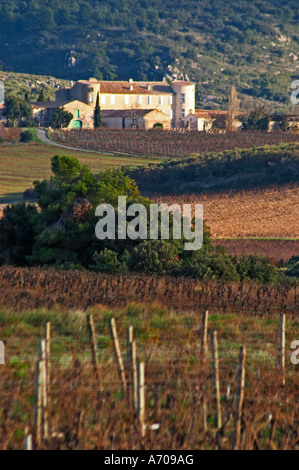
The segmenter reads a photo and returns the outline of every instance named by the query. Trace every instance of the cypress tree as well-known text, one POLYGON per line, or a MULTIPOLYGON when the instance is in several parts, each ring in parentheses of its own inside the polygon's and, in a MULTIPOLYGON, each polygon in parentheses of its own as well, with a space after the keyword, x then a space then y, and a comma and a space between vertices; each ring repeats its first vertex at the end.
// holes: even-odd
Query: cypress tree
POLYGON ((102 121, 101 110, 99 102, 99 93, 97 93, 96 103, 94 113, 94 127, 97 128, 101 127, 102 125, 102 121))
POLYGON ((37 101, 40 102, 44 102, 46 101, 44 88, 43 86, 41 90, 37 101))

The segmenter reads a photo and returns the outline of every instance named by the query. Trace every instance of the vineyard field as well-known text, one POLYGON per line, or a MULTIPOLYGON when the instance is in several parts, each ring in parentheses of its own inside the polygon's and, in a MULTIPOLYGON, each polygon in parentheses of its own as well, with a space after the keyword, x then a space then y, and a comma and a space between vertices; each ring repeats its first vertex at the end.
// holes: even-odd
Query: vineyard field
POLYGON ((270 133, 258 131, 228 133, 188 132, 151 130, 153 131, 121 130, 95 129, 97 130, 61 130, 51 133, 52 139, 64 144, 91 150, 95 150, 103 152, 107 151, 131 153, 133 155, 145 155, 149 156, 174 158, 189 157, 193 155, 198 155, 207 152, 221 152, 238 148, 242 149, 267 145, 277 145, 283 143, 299 142, 299 134, 295 134, 278 132, 270 133))
POLYGON ((100 273, 73 271, 57 271, 34 268, 18 268, 2 266, 0 270, 0 305, 20 310, 28 308, 35 309, 41 307, 52 309, 57 305, 61 308, 78 308, 87 309, 99 304, 113 308, 125 305, 129 302, 139 302, 146 303, 157 302, 167 307, 171 307, 182 310, 207 309, 212 312, 220 312, 227 313, 236 312, 254 315, 273 314, 280 312, 295 315, 299 313, 298 285, 291 286, 284 284, 270 285, 266 284, 227 282, 208 280, 200 280, 182 277, 174 278, 127 274, 119 275, 111 275, 100 273))
POLYGON ((279 240, 271 239, 222 239, 213 239, 213 246, 220 245, 226 248, 228 254, 235 255, 239 257, 250 254, 258 255, 258 254, 268 258, 274 265, 279 266, 283 262, 285 263, 289 261, 291 257, 298 256, 299 250, 299 240, 293 240, 283 239, 279 240))
POLYGON ((163 195, 154 197, 156 201, 168 204, 192 204, 192 208, 196 204, 203 204, 203 212, 205 221, 210 228, 212 237, 219 238, 271 238, 284 239, 282 238, 298 239, 299 233, 299 190, 298 185, 282 185, 260 190, 247 190, 229 193, 230 192, 222 192, 211 194, 201 194, 163 195))

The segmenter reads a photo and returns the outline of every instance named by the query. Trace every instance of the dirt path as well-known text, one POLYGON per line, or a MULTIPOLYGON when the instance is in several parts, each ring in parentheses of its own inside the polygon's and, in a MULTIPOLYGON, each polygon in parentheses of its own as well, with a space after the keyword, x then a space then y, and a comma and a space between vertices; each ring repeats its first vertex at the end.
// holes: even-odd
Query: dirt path
POLYGON ((126 152, 120 152, 96 151, 94 150, 75 147, 73 147, 61 144, 51 140, 47 137, 47 133, 45 130, 41 129, 37 129, 36 132, 39 139, 46 144, 54 146, 56 146, 67 149, 82 152, 92 153, 100 155, 123 156, 135 156, 134 154, 130 154, 126 152))
POLYGON ((37 137, 43 142, 49 145, 56 146, 68 149, 77 151, 90 153, 103 154, 103 152, 99 152, 92 150, 85 149, 74 147, 68 146, 61 144, 60 144, 49 139, 45 130, 41 129, 37 129, 36 134, 37 132, 37 137))

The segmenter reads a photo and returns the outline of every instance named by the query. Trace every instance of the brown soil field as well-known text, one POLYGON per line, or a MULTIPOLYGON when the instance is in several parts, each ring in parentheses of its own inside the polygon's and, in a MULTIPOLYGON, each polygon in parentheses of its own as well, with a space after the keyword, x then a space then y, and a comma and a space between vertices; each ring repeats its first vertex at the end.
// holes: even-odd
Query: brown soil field
POLYGON ((251 190, 233 193, 201 194, 190 194, 175 196, 169 196, 155 197, 156 201, 163 202, 169 204, 174 203, 181 204, 203 204, 204 219, 210 228, 212 237, 217 238, 299 238, 299 189, 297 184, 293 186, 288 186, 269 188, 261 190, 251 190))
POLYGON ((293 256, 299 256, 299 240, 278 240, 246 239, 221 239, 219 240, 213 240, 213 245, 222 245, 227 249, 227 253, 241 257, 248 254, 260 254, 268 257, 273 264, 278 265, 281 261, 286 262, 293 256))

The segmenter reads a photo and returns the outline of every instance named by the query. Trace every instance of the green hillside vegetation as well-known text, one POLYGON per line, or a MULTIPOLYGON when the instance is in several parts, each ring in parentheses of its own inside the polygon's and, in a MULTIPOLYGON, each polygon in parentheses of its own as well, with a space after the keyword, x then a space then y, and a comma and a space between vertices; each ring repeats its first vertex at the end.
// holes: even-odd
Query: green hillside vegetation
POLYGON ((29 101, 37 101, 43 89, 46 101, 50 101, 55 100, 55 91, 60 87, 66 87, 71 84, 68 80, 59 79, 49 76, 10 72, 0 70, 0 80, 4 82, 6 95, 15 95, 23 99, 25 98, 29 101))
POLYGON ((197 82, 197 107, 226 107, 228 89, 234 84, 242 98, 243 107, 249 105, 252 98, 262 100, 276 108, 290 108, 290 83, 298 74, 298 6, 296 0, 288 0, 282 4, 277 0, 243 0, 239 2, 226 2, 222 0, 185 0, 178 2, 153 0, 149 5, 147 1, 119 0, 101 2, 94 0, 46 0, 42 2, 18 0, 0 3, 0 65, 4 70, 52 75, 62 78, 75 80, 92 76, 102 79, 160 79, 167 73, 172 77, 186 77, 197 82))
POLYGON ((136 181, 140 190, 147 194, 165 194, 196 193, 211 191, 259 188, 276 185, 299 182, 299 143, 289 143, 284 144, 244 149, 237 149, 225 151, 221 153, 208 153, 199 156, 181 160, 174 160, 139 169, 127 170, 128 174, 136 181))

